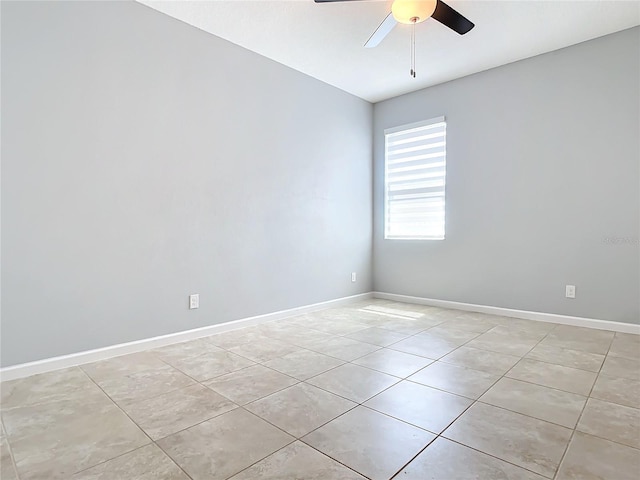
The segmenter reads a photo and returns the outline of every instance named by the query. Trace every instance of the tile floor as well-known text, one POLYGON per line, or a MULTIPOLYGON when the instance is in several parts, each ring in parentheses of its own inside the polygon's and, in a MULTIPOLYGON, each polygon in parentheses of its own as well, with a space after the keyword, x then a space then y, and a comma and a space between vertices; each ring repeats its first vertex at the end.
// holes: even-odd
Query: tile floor
POLYGON ((345 308, 335 308, 1 384, 0 478, 96 480, 177 479, 278 479, 413 479, 417 480, 490 479, 524 480, 559 479, 637 480, 640 476, 640 336, 371 299, 345 308))

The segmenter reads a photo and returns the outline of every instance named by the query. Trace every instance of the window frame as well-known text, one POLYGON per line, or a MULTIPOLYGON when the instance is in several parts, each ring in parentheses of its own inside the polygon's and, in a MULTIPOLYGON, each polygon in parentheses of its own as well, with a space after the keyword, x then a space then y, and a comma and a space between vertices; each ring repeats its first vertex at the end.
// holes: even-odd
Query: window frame
POLYGON ((447 199, 446 190, 447 183, 446 179, 447 167, 447 124, 445 116, 439 116, 428 119, 385 129, 384 132, 384 173, 383 220, 383 240, 402 241, 441 241, 446 239, 446 209, 447 199), (444 149, 444 182, 443 191, 444 207, 443 220, 444 224, 442 236, 421 236, 407 237, 389 236, 388 230, 389 216, 388 183, 387 171, 388 167, 387 148, 388 135, 404 131, 436 124, 444 123, 445 142, 444 149))

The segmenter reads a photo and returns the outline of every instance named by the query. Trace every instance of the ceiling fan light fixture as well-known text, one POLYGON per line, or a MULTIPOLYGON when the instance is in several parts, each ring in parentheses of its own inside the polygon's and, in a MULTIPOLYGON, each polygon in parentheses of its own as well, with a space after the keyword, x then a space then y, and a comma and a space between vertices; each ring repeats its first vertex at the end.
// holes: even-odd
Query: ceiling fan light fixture
POLYGON ((437 2, 437 0, 395 0, 392 5, 392 13, 397 22, 405 24, 411 24, 420 23, 431 17, 435 10, 437 2))

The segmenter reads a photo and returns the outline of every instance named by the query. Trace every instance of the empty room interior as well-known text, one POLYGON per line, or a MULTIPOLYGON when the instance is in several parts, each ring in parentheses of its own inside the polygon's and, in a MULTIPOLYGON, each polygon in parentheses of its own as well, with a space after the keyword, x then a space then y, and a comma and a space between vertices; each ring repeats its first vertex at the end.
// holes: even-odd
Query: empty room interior
POLYGON ((640 479, 640 1, 419 0, 1 1, 1 176, 0 479, 6 480, 635 480, 640 479))

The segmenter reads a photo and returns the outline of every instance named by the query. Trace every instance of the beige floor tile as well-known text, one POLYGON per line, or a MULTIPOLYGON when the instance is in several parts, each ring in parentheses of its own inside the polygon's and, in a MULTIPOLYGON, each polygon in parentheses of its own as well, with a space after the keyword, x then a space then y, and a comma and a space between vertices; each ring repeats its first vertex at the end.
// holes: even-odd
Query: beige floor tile
POLYGON ((351 334, 347 335, 348 338, 359 341, 383 347, 386 347, 392 344, 407 338, 407 336, 409 335, 381 328, 371 327, 351 334))
POLYGON ((609 351, 609 355, 634 359, 640 359, 640 335, 616 332, 615 336, 609 351))
POLYGON ((265 335, 303 348, 318 341, 330 339, 334 337, 334 335, 298 325, 292 324, 292 327, 285 330, 267 331, 265 335))
POLYGON ((637 480, 640 469, 640 451, 632 448, 579 432, 576 432, 573 438, 557 475, 556 480, 637 480))
POLYGON ((234 476, 229 480, 333 480, 365 480, 365 478, 298 440, 257 463, 251 467, 234 476))
POLYGON ((442 358, 441 361, 486 372, 497 375, 503 375, 519 361, 520 357, 463 346, 442 358))
POLYGON ((576 429, 584 433, 593 435, 630 446, 640 450, 640 410, 591 398, 588 401, 584 411, 576 429))
POLYGON ((498 375, 488 373, 438 361, 433 363, 415 374, 409 377, 408 380, 443 390, 452 393, 474 399, 479 397, 499 379, 498 375))
POLYGON ((424 311, 416 305, 404 305, 397 303, 391 303, 386 305, 371 305, 365 308, 366 310, 381 313, 386 315, 390 315, 410 318, 415 319, 419 319, 424 317, 424 311))
POLYGON ((349 306, 347 307, 337 307, 320 310, 310 313, 309 315, 317 319, 339 321, 344 323, 349 322, 359 323, 363 319, 365 319, 372 315, 372 311, 365 309, 349 306))
POLYGON ((351 364, 346 364, 312 378, 305 382, 359 403, 361 403, 401 380, 398 378, 360 366, 351 364))
POLYGON ((155 445, 151 444, 78 473, 72 476, 70 480, 159 480, 189 480, 188 476, 161 450, 155 445))
POLYGON ((110 359, 83 365, 81 367, 92 379, 98 383, 115 378, 120 378, 125 375, 129 375, 135 373, 154 369, 163 368, 166 364, 149 352, 141 352, 115 357, 110 359))
POLYGON ((488 332, 481 335, 468 343, 466 346, 490 351, 518 356, 524 356, 540 341, 537 339, 523 338, 517 335, 506 333, 502 331, 496 333, 493 329, 488 332))
POLYGON ((70 368, 44 373, 10 381, 2 382, 0 386, 0 407, 4 410, 8 409, 64 400, 84 399, 90 396, 103 395, 101 391, 81 369, 77 367, 70 368))
POLYGON ((229 348, 230 352, 240 355, 253 361, 262 363, 285 355, 300 350, 301 347, 275 339, 264 337, 257 341, 248 343, 229 348))
POLYGON ((494 321, 487 319, 459 318, 455 318, 444 322, 446 323, 441 324, 442 327, 452 327, 457 329, 464 330, 477 333, 484 333, 499 324, 494 321))
POLYGON ((334 337, 334 338, 309 345, 308 349, 320 353, 345 361, 351 361, 368 354, 381 348, 375 345, 358 341, 343 337, 334 337))
POLYGON ((479 399, 482 402, 486 403, 570 428, 574 428, 587 401, 587 397, 509 378, 502 378, 479 399))
POLYGON ((419 319, 407 318, 402 318, 394 316, 389 316, 385 318, 384 322, 379 325, 379 327, 407 335, 414 335, 438 324, 442 321, 430 321, 426 320, 420 321, 419 319))
POLYGON ((222 349, 213 343, 212 337, 204 337, 197 339, 173 344, 151 350, 150 352, 162 359, 169 360, 218 352, 222 350, 222 349))
POLYGON ((476 403, 471 407, 450 427, 444 432, 443 436, 547 477, 553 477, 571 436, 571 430, 563 427, 482 403, 476 403))
POLYGON ((395 479, 400 480, 532 480, 544 480, 544 477, 446 439, 439 437, 413 460, 395 479))
POLYGON ((159 439, 229 411, 238 407, 233 402, 215 392, 201 385, 196 385, 138 402, 123 407, 129 416, 154 440, 159 439))
POLYGON ((635 408, 640 408, 640 381, 623 378, 606 376, 601 374, 598 378, 591 393, 591 397, 610 402, 635 408))
POLYGON ((301 437, 356 406, 357 404, 308 384, 299 384, 249 404, 245 408, 295 437, 301 437))
POLYGON ((597 376, 596 373, 528 359, 523 359, 506 374, 507 377, 528 382, 582 395, 588 396, 597 376))
POLYGON ((518 319, 512 319, 504 324, 498 325, 485 333, 490 333, 525 340, 532 340, 541 341, 550 331, 554 330, 555 325, 542 322, 535 322, 518 319), (514 321, 527 322, 524 326, 518 323, 513 323, 514 321))
MULTIPOLYGON (((425 315, 432 316, 439 318, 458 318, 461 314, 466 313, 470 313, 460 310, 454 309, 450 309, 439 307, 423 305, 420 306, 425 315)), ((404 303, 400 305, 405 305, 404 303)))
POLYGON ((243 409, 239 408, 158 441, 159 446, 194 480, 223 480, 241 471, 292 442, 294 438, 243 409))
POLYGON ((503 320, 499 328, 503 328, 514 334, 522 336, 528 336, 540 340, 548 334, 556 329, 558 325, 553 323, 547 322, 528 320, 509 317, 501 317, 503 320))
POLYGON ((285 320, 271 321, 263 324, 257 325, 257 328, 260 333, 271 338, 279 339, 285 341, 284 339, 290 336, 295 337, 299 335, 307 335, 311 329, 285 320))
MULTIPOLYGON (((443 320, 459 318, 464 314, 469 312, 461 310, 438 307, 426 305, 417 305, 421 309, 418 311, 422 312, 425 317, 442 319, 443 320)), ((406 305, 408 304, 397 302, 397 305, 406 305)))
POLYGON ((258 342, 265 338, 265 335, 261 333, 257 327, 250 327, 248 328, 242 328, 213 335, 209 337, 212 344, 221 348, 226 349, 232 348, 241 345, 254 342, 258 342))
POLYGON ((429 387, 406 381, 402 381, 369 400, 363 405, 432 432, 439 433, 443 430, 471 405, 472 400, 429 387))
POLYGON ((239 405, 243 405, 281 390, 298 382, 298 380, 261 365, 256 365, 215 378, 204 384, 208 387, 239 405))
POLYGON ((621 357, 607 356, 601 369, 600 373, 608 376, 617 377, 640 381, 640 359, 630 359, 621 357))
POLYGON ((302 349, 307 349, 317 343, 324 340, 329 340, 337 336, 323 332, 311 329, 306 329, 313 333, 302 335, 303 334, 295 335, 291 335, 284 339, 283 340, 294 345, 298 346, 302 349))
POLYGON ((269 361, 263 364, 268 367, 300 380, 304 380, 346 363, 344 361, 316 352, 308 350, 301 350, 269 361))
POLYGON ((465 342, 460 340, 450 340, 426 333, 421 333, 389 346, 391 349, 425 357, 434 360, 439 358, 453 351, 465 342))
MULTIPOLYGON (((388 306, 395 302, 390 300, 378 298, 367 298, 355 301, 349 305, 351 308, 358 309, 364 309, 372 307, 381 306, 388 306)), ((413 304, 401 303, 409 309, 414 306, 413 304)))
MULTIPOLYGON (((360 324, 361 322, 358 314, 360 309, 354 308, 350 308, 334 307, 310 312, 292 317, 286 319, 287 321, 301 325, 307 328, 313 328, 320 331, 317 327, 325 325, 329 323, 338 323, 351 324, 353 323, 360 324)), ((367 316, 366 312, 363 316, 367 316)))
POLYGON ((351 320, 346 320, 352 322, 353 322, 359 325, 363 325, 367 328, 371 327, 375 327, 382 324, 386 321, 386 316, 374 311, 369 310, 364 308, 357 308, 353 310, 357 314, 357 318, 355 317, 351 320))
POLYGON ((98 389, 99 393, 87 395, 82 399, 75 398, 18 407, 2 411, 2 420, 7 436, 11 443, 24 438, 36 437, 44 432, 54 431, 66 427, 70 422, 79 421, 87 417, 107 415, 119 410, 107 395, 98 389))
POLYGON ((442 325, 445 321, 445 319, 432 315, 426 314, 421 317, 416 319, 415 320, 416 324, 422 326, 425 331, 431 328, 442 325))
POLYGON ((451 341, 456 344, 460 345, 478 337, 480 334, 476 332, 472 332, 468 330, 460 329, 450 325, 445 324, 441 324, 428 329, 417 335, 428 335, 451 341))
MULTIPOLYGON (((31 412, 23 412, 29 425, 13 433, 7 424, 7 430, 18 472, 22 480, 37 479, 67 479, 74 473, 110 459, 149 443, 150 439, 116 406, 110 402, 99 408, 94 404, 88 404, 86 410, 78 404, 71 406, 62 414, 65 409, 64 402, 52 403, 28 407, 31 412), (45 407, 48 411, 38 411, 45 407)), ((11 415, 17 414, 19 409, 10 410, 11 415)))
POLYGON ((528 353, 525 358, 546 362, 563 366, 596 372, 599 372, 605 358, 603 355, 562 348, 539 344, 528 353))
POLYGON ((537 320, 525 320, 520 318, 502 317, 507 320, 502 324, 510 328, 518 329, 524 332, 533 333, 543 333, 546 335, 556 330, 560 325, 556 323, 548 322, 544 322, 537 320))
POLYGON ((486 322, 495 325, 503 324, 511 320, 511 317, 508 317, 497 315, 470 311, 453 309, 445 309, 444 311, 450 316, 457 320, 471 320, 479 322, 486 322))
POLYGON ((301 314, 297 315, 284 319, 283 321, 306 328, 310 328, 310 326, 316 323, 318 320, 308 314, 301 314))
POLYGON ((202 382, 255 364, 256 363, 246 358, 227 351, 222 351, 213 353, 200 355, 193 357, 186 357, 175 359, 167 360, 171 365, 198 381, 202 382))
MULTIPOLYGON (((361 325, 361 321, 371 316, 371 313, 354 307, 336 307, 315 311, 307 314, 307 316, 315 320, 313 328, 322 329, 332 324, 339 325, 361 325)), ((347 332, 334 333, 343 335, 347 332)))
POLYGON ((495 325, 504 324, 514 319, 510 317, 503 316, 478 312, 458 310, 452 309, 447 309, 448 312, 455 314, 457 313, 456 318, 463 320, 471 320, 483 322, 489 322, 495 325))
POLYGON ((423 357, 384 348, 353 361, 354 364, 363 366, 385 373, 399 377, 404 378, 412 374, 433 362, 433 360, 423 357))
POLYGON ((390 316, 374 312, 366 311, 362 310, 361 312, 365 313, 366 317, 357 319, 359 323, 366 326, 368 328, 376 327, 379 328, 384 326, 388 320, 390 316))
POLYGON ((578 327, 564 325, 560 325, 551 332, 547 336, 541 343, 546 345, 599 354, 606 354, 613 340, 614 332, 578 327))
POLYGON ((406 463, 431 441, 435 438, 433 434, 395 419, 360 406, 337 418, 303 438, 304 442, 373 480, 388 480, 406 463))
POLYGON ((0 479, 5 480, 17 480, 17 474, 14 467, 8 443, 6 439, 2 438, 0 441, 0 479))
POLYGON ((324 320, 320 319, 312 328, 319 330, 319 331, 333 335, 348 335, 370 327, 366 324, 342 320, 324 320))
POLYGON ((102 380, 97 382, 104 391, 117 403, 122 406, 134 402, 150 398, 175 390, 196 384, 196 382, 188 376, 171 366, 164 363, 160 366, 152 369, 132 372, 128 374, 124 371, 117 375, 115 374, 102 377, 102 380))

